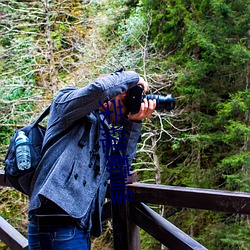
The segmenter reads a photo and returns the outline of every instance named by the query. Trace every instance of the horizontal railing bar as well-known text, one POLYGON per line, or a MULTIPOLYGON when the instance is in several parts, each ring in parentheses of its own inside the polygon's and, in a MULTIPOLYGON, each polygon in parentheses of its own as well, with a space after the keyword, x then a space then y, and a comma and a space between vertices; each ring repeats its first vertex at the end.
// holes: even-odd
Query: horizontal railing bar
POLYGON ((28 242, 26 238, 13 227, 5 220, 0 216, 0 238, 6 245, 12 249, 19 250, 29 249, 28 248, 28 242))
POLYGON ((166 205, 180 207, 209 210, 215 211, 235 213, 244 214, 250 214, 250 193, 238 192, 223 191, 211 189, 206 189, 192 188, 172 186, 149 184, 135 183, 128 185, 128 190, 133 192, 132 196, 134 201, 149 203, 166 205))
MULTIPOLYGON (((131 217, 137 225, 141 227, 150 234, 162 243, 169 247, 171 244, 171 249, 206 249, 197 242, 166 220, 144 204, 138 203, 140 202, 190 208, 243 214, 250 214, 250 193, 225 191, 219 190, 182 187, 139 183, 135 183, 127 186, 129 191, 133 192, 133 203, 138 205, 131 205, 130 211, 131 217), (184 245, 181 247, 177 247, 179 243, 184 245), (176 242, 172 246, 171 242, 176 242), (190 242, 194 245, 190 246, 190 242), (195 244, 196 248, 192 248, 195 244), (179 234, 181 237, 177 238, 179 234)), ((1 240, 14 249, 27 249, 27 239, 17 231, 2 218, 0 216, 0 230, 1 240)), ((109 202, 104 205, 102 219, 105 220, 111 216, 111 203, 109 202)), ((0 186, 7 186, 11 187, 11 185, 8 181, 4 182, 4 171, 0 169, 0 186)))
POLYGON ((136 202, 132 202, 129 209, 130 211, 129 215, 137 225, 163 244, 167 247, 172 250, 188 250, 192 249, 197 250, 204 250, 208 248, 206 248, 179 229, 143 203, 136 202))

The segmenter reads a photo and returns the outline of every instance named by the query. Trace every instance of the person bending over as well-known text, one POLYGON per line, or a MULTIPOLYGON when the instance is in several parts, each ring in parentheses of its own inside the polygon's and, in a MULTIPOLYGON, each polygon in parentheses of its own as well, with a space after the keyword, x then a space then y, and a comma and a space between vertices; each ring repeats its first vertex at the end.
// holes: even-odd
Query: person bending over
POLYGON ((69 87, 61 89, 54 97, 52 103, 43 145, 43 155, 32 182, 32 192, 30 197, 29 216, 28 241, 30 250, 41 249, 47 250, 54 249, 58 250, 69 249, 85 250, 90 248, 90 234, 96 237, 100 236, 102 231, 101 222, 101 213, 110 174, 107 168, 107 161, 114 152, 126 157, 126 165, 130 166, 136 152, 137 144, 141 134, 142 120, 151 116, 156 106, 155 100, 142 100, 140 112, 134 114, 130 114, 126 105, 129 89, 138 84, 142 85, 145 93, 148 87, 146 82, 135 71, 122 71, 109 74, 82 88, 69 87), (110 143, 111 132, 108 137, 106 131, 110 131, 116 126, 120 127, 120 142, 116 143, 115 151, 113 147, 114 141, 110 143))

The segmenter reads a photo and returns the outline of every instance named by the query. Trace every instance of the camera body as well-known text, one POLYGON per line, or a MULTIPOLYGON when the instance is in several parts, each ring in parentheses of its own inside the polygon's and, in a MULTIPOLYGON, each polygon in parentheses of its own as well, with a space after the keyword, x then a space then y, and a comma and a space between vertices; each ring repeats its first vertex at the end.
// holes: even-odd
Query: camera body
POLYGON ((139 112, 140 111, 141 103, 145 97, 147 100, 151 100, 156 99, 156 110, 161 111, 165 111, 165 110, 169 112, 175 107, 175 100, 172 95, 173 94, 168 94, 167 96, 155 95, 144 95, 142 94, 143 90, 143 86, 139 85, 137 85, 128 90, 128 96, 127 105, 130 113, 134 114, 139 112))

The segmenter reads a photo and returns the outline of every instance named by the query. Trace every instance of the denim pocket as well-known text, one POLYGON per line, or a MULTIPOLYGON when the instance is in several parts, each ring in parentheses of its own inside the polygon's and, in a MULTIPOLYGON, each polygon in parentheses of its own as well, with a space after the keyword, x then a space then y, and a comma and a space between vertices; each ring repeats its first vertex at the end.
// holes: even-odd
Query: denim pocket
POLYGON ((51 240, 56 241, 65 241, 73 239, 75 234, 75 227, 71 226, 73 227, 69 227, 59 228, 59 227, 54 229, 52 233, 51 231, 51 240))

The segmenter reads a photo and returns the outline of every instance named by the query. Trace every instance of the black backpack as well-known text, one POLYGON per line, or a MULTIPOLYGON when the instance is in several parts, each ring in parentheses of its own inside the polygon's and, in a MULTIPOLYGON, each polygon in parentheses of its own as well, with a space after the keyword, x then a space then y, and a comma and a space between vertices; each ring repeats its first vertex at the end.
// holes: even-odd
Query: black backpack
POLYGON ((50 106, 46 108, 46 109, 33 124, 25 126, 19 130, 16 130, 10 142, 7 153, 5 159, 5 182, 7 178, 10 183, 11 183, 13 187, 25 194, 30 195, 30 189, 32 178, 39 163, 42 157, 41 152, 44 137, 46 128, 38 124, 49 114, 50 106), (26 170, 19 170, 17 166, 16 157, 15 150, 16 152, 15 141, 19 131, 24 131, 27 137, 29 138, 31 155, 31 167, 26 170))

